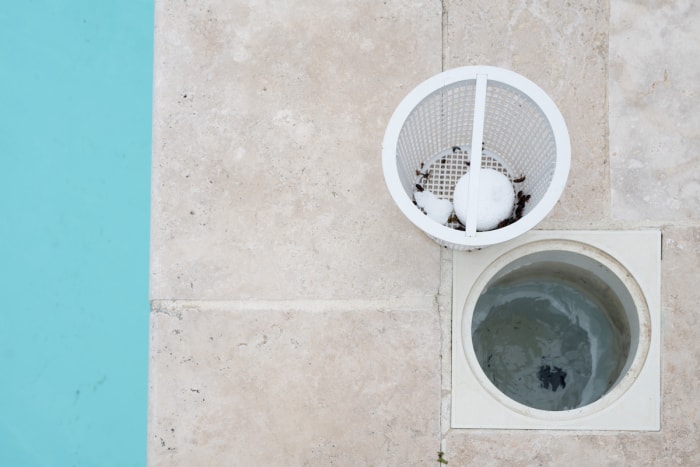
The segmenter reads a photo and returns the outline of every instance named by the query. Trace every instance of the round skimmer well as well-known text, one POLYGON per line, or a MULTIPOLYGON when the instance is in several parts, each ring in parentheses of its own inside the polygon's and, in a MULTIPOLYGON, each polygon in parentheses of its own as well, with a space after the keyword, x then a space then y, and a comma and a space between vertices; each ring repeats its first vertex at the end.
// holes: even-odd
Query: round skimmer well
POLYGON ((562 420, 589 415, 610 406, 628 390, 639 376, 649 351, 651 339, 651 323, 648 305, 641 287, 626 268, 609 254, 590 245, 566 240, 548 240, 526 244, 500 256, 483 271, 469 292, 462 313, 462 348, 477 380, 496 400, 517 412, 543 419, 562 420))
POLYGON ((561 114, 551 99, 535 84, 514 72, 494 67, 470 66, 449 70, 429 78, 409 93, 399 105, 390 119, 383 141, 382 162, 386 183, 394 201, 410 221, 441 245, 460 250, 474 249, 507 241, 529 231, 548 214, 561 196, 569 173, 571 149, 567 127, 561 114), (491 209, 488 202, 479 199, 479 181, 485 169, 493 169, 508 177, 515 196, 511 214, 490 231, 477 230, 479 210, 491 209), (466 220, 452 214, 443 225, 427 215, 425 209, 416 203, 415 193, 428 191, 438 198, 466 205, 466 220), (456 184, 465 175, 469 181, 466 199, 453 199, 456 184))

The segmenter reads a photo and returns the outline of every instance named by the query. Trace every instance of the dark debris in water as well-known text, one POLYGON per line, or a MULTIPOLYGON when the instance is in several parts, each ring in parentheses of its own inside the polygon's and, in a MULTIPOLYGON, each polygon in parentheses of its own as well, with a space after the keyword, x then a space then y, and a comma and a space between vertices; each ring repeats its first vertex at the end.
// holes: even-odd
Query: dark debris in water
POLYGON ((554 392, 561 386, 563 390, 566 386, 566 380, 567 373, 559 367, 550 367, 550 365, 541 365, 537 375, 539 380, 540 380, 542 388, 547 389, 551 386, 551 390, 554 392))

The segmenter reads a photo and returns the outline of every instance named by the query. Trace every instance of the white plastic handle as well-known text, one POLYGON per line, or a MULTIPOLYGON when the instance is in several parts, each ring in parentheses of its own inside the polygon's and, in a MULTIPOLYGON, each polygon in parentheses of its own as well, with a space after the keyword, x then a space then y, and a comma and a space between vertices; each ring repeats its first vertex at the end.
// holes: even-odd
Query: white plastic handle
POLYGON ((472 136, 470 158, 469 183, 465 232, 466 236, 473 237, 476 235, 476 229, 478 210, 479 175, 481 168, 482 150, 485 110, 486 91, 487 83, 487 74, 478 73, 476 77, 475 100, 473 122, 472 136))

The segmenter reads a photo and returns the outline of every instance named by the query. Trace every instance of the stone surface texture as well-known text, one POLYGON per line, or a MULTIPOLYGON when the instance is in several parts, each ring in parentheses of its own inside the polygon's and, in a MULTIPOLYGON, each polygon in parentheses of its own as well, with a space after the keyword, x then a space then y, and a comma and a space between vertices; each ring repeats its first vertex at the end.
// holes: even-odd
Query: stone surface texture
POLYGON ((156 0, 151 271, 151 327, 148 464, 153 466, 204 465, 315 465, 380 466, 437 465, 437 450, 443 450, 450 465, 700 465, 700 403, 693 389, 700 386, 700 328, 695 308, 700 298, 695 282, 700 266, 700 221, 697 216, 699 137, 697 32, 700 28, 700 8, 690 0, 647 2, 616 0, 481 0, 293 1, 156 0), (661 432, 566 432, 450 429, 451 254, 425 237, 399 213, 384 185, 380 161, 383 132, 394 108, 415 85, 446 68, 477 64, 507 67, 531 79, 552 97, 567 121, 572 143, 572 168, 564 196, 538 229, 614 229, 656 227, 663 231, 662 290, 662 426, 661 432))
POLYGON ((159 395, 150 403, 149 457, 151 465, 175 466, 210 465, 375 465, 390 460, 398 465, 426 465, 439 445, 439 368, 434 364, 439 358, 439 322, 432 309, 400 311, 355 310, 319 311, 299 309, 257 311, 211 307, 204 302, 170 314, 178 305, 170 305, 152 315, 151 393, 159 395))
POLYGON ((402 217, 385 188, 381 166, 381 145, 387 122, 397 104, 415 84, 440 71, 441 13, 440 2, 387 1, 267 2, 208 0, 198 2, 160 0, 156 1, 151 297, 161 299, 255 299, 344 298, 434 293, 438 283, 439 253, 431 242, 402 217))
POLYGON ((698 39, 700 28, 700 4, 692 1, 640 2, 618 0, 613 2, 611 21, 610 90, 610 133, 612 180, 612 211, 616 219, 661 224, 671 222, 687 223, 696 221, 700 210, 700 67, 698 39))
POLYGON ((387 122, 397 104, 415 84, 441 71, 442 13, 440 1, 272 2, 157 0, 155 32, 151 281, 152 310, 148 464, 155 465, 374 465, 390 460, 398 465, 420 465, 430 461, 440 445, 440 322, 435 298, 440 282, 440 248, 404 219, 387 193, 381 168, 381 145, 387 122))

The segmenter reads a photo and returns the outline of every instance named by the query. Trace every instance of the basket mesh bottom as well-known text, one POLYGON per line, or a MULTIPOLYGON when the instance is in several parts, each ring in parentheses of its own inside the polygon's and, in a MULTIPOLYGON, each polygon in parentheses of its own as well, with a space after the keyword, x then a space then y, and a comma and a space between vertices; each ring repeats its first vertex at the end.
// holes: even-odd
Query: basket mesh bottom
MULTIPOLYGON (((463 146, 457 146, 453 149, 442 151, 424 163, 422 167, 415 168, 423 174, 416 175, 415 184, 420 185, 440 198, 452 201, 455 187, 460 178, 468 172, 470 160, 469 152, 460 148, 469 146, 466 142, 463 146)), ((481 167, 496 170, 508 177, 516 193, 517 190, 513 180, 518 178, 520 174, 513 174, 500 156, 485 148, 482 154, 482 162, 481 167)), ((452 229, 463 230, 464 226, 456 220, 451 220, 446 225, 452 229)), ((514 204, 513 213, 516 206, 514 204)))

